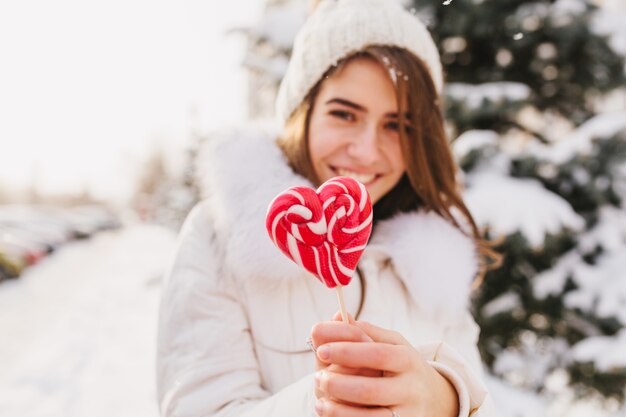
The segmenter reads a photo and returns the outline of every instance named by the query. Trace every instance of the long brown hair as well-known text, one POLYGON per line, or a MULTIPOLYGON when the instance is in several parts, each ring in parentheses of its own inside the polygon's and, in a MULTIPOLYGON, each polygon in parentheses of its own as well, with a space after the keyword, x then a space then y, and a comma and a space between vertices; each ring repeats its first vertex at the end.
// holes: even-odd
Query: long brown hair
POLYGON ((487 269, 498 267, 502 257, 492 249, 492 244, 484 240, 470 212, 461 197, 457 177, 457 168, 452 156, 444 125, 442 103, 426 66, 423 61, 405 49, 388 46, 371 46, 344 59, 327 71, 292 114, 286 124, 284 135, 277 140, 294 171, 307 178, 317 185, 321 183, 313 167, 309 152, 309 124, 314 103, 324 80, 343 68, 351 60, 364 57, 372 59, 388 69, 393 80, 398 104, 399 126, 405 126, 405 114, 409 115, 411 128, 407 131, 399 130, 401 148, 407 169, 397 185, 374 205, 374 228, 377 221, 388 218, 397 213, 413 211, 422 208, 433 211, 473 238, 477 245, 480 258, 480 269, 475 285, 481 281, 487 269))

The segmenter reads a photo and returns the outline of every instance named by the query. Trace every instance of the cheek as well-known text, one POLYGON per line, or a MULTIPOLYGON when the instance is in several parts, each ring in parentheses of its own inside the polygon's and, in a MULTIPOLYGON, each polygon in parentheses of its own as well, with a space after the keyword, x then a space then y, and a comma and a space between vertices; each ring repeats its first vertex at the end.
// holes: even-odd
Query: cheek
POLYGON ((392 146, 388 153, 389 157, 389 160, 391 167, 394 172, 404 172, 406 169, 406 165, 404 160, 402 152, 399 141, 392 146))
POLYGON ((320 137, 311 130, 308 137, 308 149, 312 164, 315 168, 319 163, 321 157, 320 153, 321 153, 319 138, 320 137))
POLYGON ((323 126, 311 126, 309 133, 309 152, 313 165, 316 166, 320 164, 322 160, 332 154, 337 148, 338 141, 334 139, 332 130, 328 129, 323 126))
POLYGON ((397 158, 395 162, 395 169, 398 171, 403 172, 406 170, 406 166, 402 153, 400 152, 397 156, 397 158))

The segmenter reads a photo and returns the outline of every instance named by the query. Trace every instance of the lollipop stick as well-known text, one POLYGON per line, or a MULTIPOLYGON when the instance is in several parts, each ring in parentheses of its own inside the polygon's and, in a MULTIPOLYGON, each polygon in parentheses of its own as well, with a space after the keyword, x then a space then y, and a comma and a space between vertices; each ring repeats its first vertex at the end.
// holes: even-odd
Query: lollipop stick
POLYGON ((340 306, 341 314, 343 322, 347 324, 349 323, 348 317, 343 294, 342 286, 338 285, 337 284, 336 289, 336 290, 340 306))

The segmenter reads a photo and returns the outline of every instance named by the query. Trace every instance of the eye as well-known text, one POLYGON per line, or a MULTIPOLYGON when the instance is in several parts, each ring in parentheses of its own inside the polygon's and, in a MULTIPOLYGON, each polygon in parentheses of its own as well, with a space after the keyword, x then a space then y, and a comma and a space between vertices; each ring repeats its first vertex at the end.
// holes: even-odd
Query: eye
POLYGON ((332 116, 346 121, 353 121, 355 120, 355 116, 351 112, 342 110, 333 110, 328 113, 332 116))
MULTIPOLYGON (((396 121, 391 121, 385 124, 385 128, 398 132, 400 130, 400 126, 398 122, 396 121)), ((404 126, 404 130, 405 134, 409 134, 413 131, 413 127, 409 124, 405 124, 404 126)))

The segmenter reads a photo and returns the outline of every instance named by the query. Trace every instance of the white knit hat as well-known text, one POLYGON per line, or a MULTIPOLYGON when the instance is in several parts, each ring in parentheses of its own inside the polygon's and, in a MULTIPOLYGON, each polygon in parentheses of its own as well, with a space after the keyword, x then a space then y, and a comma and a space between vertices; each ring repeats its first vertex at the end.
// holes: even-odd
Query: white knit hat
POLYGON ((407 49, 424 61, 428 68, 437 90, 441 92, 443 80, 442 69, 438 51, 425 25, 415 16, 404 9, 397 0, 322 0, 317 8, 305 23, 296 36, 290 62, 279 89, 276 102, 277 117, 284 124, 311 89, 331 66, 336 65, 338 61, 371 45, 381 45, 394 46, 407 49))

